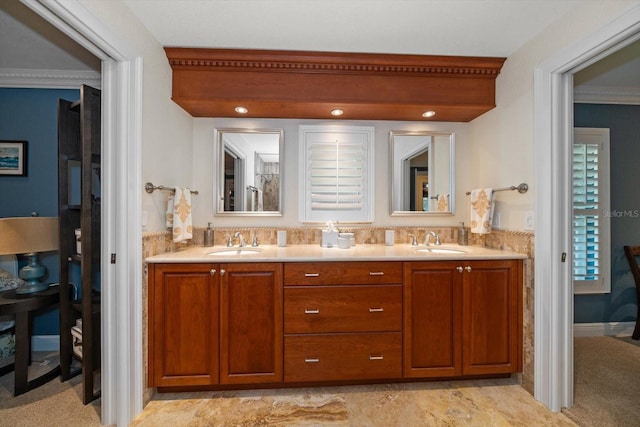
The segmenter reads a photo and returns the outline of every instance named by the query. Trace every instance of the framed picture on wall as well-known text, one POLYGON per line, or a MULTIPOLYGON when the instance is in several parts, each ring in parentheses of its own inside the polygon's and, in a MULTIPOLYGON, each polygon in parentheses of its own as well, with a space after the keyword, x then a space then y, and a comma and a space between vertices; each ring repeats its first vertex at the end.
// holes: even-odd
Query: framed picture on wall
POLYGON ((27 176, 27 141, 5 140, 0 140, 0 176, 27 176))

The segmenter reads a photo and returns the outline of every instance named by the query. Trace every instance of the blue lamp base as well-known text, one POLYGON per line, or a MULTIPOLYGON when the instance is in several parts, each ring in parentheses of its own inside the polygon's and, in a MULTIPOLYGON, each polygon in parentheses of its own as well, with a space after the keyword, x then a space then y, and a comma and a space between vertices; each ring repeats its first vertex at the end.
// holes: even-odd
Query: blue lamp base
POLYGON ((39 257, 38 253, 30 253, 26 255, 28 259, 28 264, 19 270, 19 277, 26 282, 26 283, 19 286, 16 290, 16 294, 29 294, 45 290, 49 288, 49 285, 40 281, 46 274, 47 270, 45 266, 39 263, 39 257))

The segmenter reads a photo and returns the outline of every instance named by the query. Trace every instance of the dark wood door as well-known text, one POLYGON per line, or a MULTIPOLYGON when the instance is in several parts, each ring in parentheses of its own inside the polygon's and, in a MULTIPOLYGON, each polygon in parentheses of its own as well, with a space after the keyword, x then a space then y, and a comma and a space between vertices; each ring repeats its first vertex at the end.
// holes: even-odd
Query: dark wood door
POLYGON ((446 262, 410 262, 405 264, 404 299, 405 303, 404 312, 404 377, 434 377, 457 376, 462 374, 461 363, 461 324, 462 273, 457 270, 458 263, 446 262))
POLYGON ((219 267, 214 264, 150 264, 149 291, 150 310, 149 314, 150 334, 150 386, 210 385, 219 383, 218 367, 219 363, 219 267))
POLYGON ((484 261, 464 262, 463 305, 463 375, 474 375, 521 372, 522 324, 519 301, 522 297, 521 289, 522 261, 484 261))
POLYGON ((283 381, 283 267, 281 263, 230 263, 221 265, 221 326, 220 383, 225 384, 272 383, 283 381))

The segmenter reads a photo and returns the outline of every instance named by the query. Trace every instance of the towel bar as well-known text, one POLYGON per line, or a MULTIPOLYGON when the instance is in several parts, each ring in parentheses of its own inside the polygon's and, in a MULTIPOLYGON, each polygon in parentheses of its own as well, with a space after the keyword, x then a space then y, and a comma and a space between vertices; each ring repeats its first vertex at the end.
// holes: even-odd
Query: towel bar
MULTIPOLYGON (((521 194, 525 194, 528 190, 528 186, 526 183, 522 183, 517 186, 513 186, 493 189, 493 192, 502 191, 516 190, 521 194)), ((467 194, 465 195, 469 195, 472 193, 469 191, 465 193, 467 194)))
MULTIPOLYGON (((147 182, 145 185, 145 191, 150 194, 154 192, 157 188, 157 190, 161 190, 173 192, 175 191, 174 188, 170 187, 166 187, 162 185, 156 186, 154 186, 151 182, 147 182)), ((189 190, 191 193, 197 195, 199 191, 193 190, 189 190)))

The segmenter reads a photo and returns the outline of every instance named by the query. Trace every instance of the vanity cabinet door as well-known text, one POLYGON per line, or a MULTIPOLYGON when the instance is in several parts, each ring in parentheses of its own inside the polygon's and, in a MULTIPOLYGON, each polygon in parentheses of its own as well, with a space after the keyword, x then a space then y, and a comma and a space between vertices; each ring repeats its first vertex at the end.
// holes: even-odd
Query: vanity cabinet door
POLYGON ((149 383, 150 387, 197 385, 209 385, 218 383, 219 326, 219 267, 214 264, 150 264, 149 269, 149 383))
POLYGON ((221 265, 220 273, 221 289, 221 326, 220 381, 223 384, 275 383, 283 381, 283 267, 281 263, 230 263, 221 265))
POLYGON ((477 375, 522 372, 522 261, 503 260, 505 261, 477 261, 464 263, 463 306, 463 375, 477 375))
POLYGON ((429 377, 504 374, 522 372, 522 260, 489 260, 482 261, 411 262, 405 264, 404 315, 404 377, 429 377))
POLYGON ((417 378, 424 377, 437 377, 458 376, 462 375, 462 347, 461 343, 462 331, 462 274, 457 270, 458 263, 432 261, 434 262, 405 262, 404 300, 404 376, 417 378))

